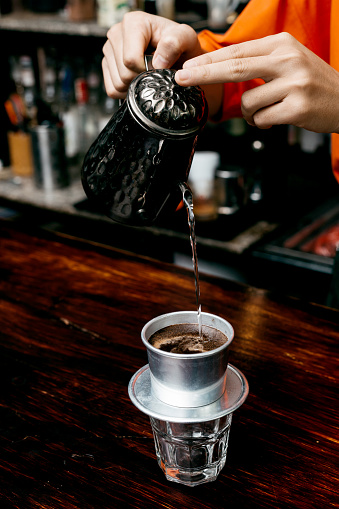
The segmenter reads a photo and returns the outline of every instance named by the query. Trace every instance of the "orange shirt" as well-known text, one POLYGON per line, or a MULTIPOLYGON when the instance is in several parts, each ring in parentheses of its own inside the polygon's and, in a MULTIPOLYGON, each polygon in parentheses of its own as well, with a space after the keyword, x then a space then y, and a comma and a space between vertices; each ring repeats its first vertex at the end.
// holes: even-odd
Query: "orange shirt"
MULTIPOLYGON (((251 0, 228 31, 224 34, 214 34, 206 30, 199 34, 199 38, 202 48, 206 51, 213 51, 225 46, 259 38, 282 32, 288 32, 312 51, 333 67, 339 72, 339 0, 251 0)), ((224 84, 223 120, 241 116, 241 97, 243 92, 260 84, 262 80, 252 80, 247 82, 237 83, 228 83, 224 84)), ((332 133, 332 168, 339 183, 339 134, 332 133)))

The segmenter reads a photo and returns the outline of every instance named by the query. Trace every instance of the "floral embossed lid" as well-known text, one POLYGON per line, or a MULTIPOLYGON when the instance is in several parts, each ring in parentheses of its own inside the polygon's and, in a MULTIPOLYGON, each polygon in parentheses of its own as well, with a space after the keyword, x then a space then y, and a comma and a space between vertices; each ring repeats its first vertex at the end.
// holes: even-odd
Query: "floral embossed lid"
POLYGON ((190 136, 199 131, 205 123, 207 115, 207 103, 203 91, 198 86, 188 87, 182 87, 176 83, 174 77, 176 71, 171 69, 163 69, 147 71, 139 75, 130 85, 127 99, 127 103, 130 111, 134 118, 147 129, 155 133, 163 136, 176 137, 183 137, 190 136))

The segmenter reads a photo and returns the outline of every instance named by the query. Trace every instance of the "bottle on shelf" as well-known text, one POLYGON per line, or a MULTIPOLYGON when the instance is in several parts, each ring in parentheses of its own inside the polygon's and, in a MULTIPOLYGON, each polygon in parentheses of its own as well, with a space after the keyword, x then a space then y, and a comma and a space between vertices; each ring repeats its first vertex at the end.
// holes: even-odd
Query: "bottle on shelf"
POLYGON ((101 76, 97 70, 97 66, 93 66, 87 75, 88 97, 88 112, 86 125, 86 129, 87 143, 89 148, 91 143, 95 140, 98 135, 100 131, 101 103, 101 76))
POLYGON ((97 0, 97 22, 99 26, 107 27, 108 28, 116 23, 121 21, 125 13, 129 12, 130 8, 128 1, 120 0, 97 0))
POLYGON ((26 115, 30 123, 35 123, 37 114, 37 93, 35 75, 31 57, 27 55, 22 55, 19 60, 20 76, 20 81, 22 89, 22 97, 25 105, 26 111, 26 115))
POLYGON ((54 60, 47 56, 44 60, 43 70, 42 68, 40 83, 41 85, 41 98, 50 108, 52 113, 56 116, 58 115, 58 92, 56 66, 54 60))
POLYGON ((74 94, 74 77, 72 67, 68 64, 65 63, 61 68, 59 79, 60 84, 59 101, 59 117, 63 123, 65 136, 65 148, 66 156, 71 163, 77 160, 79 153, 79 124, 77 106, 75 103, 74 94))
POLYGON ((96 0, 67 0, 66 5, 66 10, 67 16, 69 20, 77 22, 90 20, 95 19, 96 15, 96 0))
POLYGON ((5 108, 9 121, 7 135, 9 155, 9 160, 13 176, 19 179, 23 177, 31 177, 33 174, 33 164, 31 142, 31 137, 28 129, 30 124, 36 122, 37 113, 35 79, 31 58, 28 56, 21 56, 20 58, 14 57, 11 58, 10 76, 13 83, 13 89, 8 95, 5 101, 5 108))
POLYGON ((83 77, 77 77, 74 82, 75 88, 75 97, 77 106, 78 126, 79 155, 81 159, 85 155, 89 147, 89 143, 87 131, 87 126, 89 119, 89 108, 88 104, 89 98, 88 85, 87 80, 83 77))

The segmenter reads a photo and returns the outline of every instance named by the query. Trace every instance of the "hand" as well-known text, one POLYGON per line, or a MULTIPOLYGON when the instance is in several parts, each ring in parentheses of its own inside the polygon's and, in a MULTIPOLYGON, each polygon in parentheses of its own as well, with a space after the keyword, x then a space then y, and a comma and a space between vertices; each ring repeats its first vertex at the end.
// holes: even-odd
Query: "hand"
POLYGON ((183 70, 177 72, 175 79, 181 86, 196 85, 204 86, 213 83, 241 82, 260 77, 265 83, 242 94, 242 113, 248 123, 264 129, 278 124, 290 124, 313 131, 326 133, 339 132, 339 73, 333 68, 287 33, 283 33, 256 40, 229 46, 185 62, 183 70))
POLYGON ((141 72, 145 71, 144 55, 146 51, 155 50, 152 63, 155 69, 169 68, 180 65, 187 59, 200 55, 202 52, 196 32, 189 26, 176 23, 170 20, 142 12, 132 12, 125 15, 122 22, 111 27, 107 35, 108 39, 103 48, 104 57, 102 63, 105 86, 107 94, 116 99, 125 97, 130 82, 141 72))

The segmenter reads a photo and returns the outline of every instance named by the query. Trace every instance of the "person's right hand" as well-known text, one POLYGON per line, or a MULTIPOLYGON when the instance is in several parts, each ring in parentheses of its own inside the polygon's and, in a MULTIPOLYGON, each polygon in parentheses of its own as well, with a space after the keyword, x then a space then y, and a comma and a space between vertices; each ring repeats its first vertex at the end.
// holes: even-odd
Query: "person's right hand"
POLYGON ((144 54, 149 51, 154 53, 152 65, 157 69, 179 67, 186 60, 202 54, 202 50, 196 32, 187 25, 177 23, 165 18, 137 11, 126 14, 121 23, 112 26, 109 30, 107 35, 108 39, 103 48, 104 57, 102 63, 104 81, 107 94, 112 98, 120 99, 125 97, 130 82, 141 72, 145 71, 144 54))
POLYGON ((205 89, 209 84, 238 83, 258 78, 264 81, 261 85, 246 91, 242 94, 241 103, 243 117, 251 125, 266 129, 274 125, 289 124, 319 133, 339 133, 339 72, 288 33, 282 33, 225 47, 185 62, 184 69, 177 72, 175 79, 180 86, 191 86, 198 85, 205 89))

